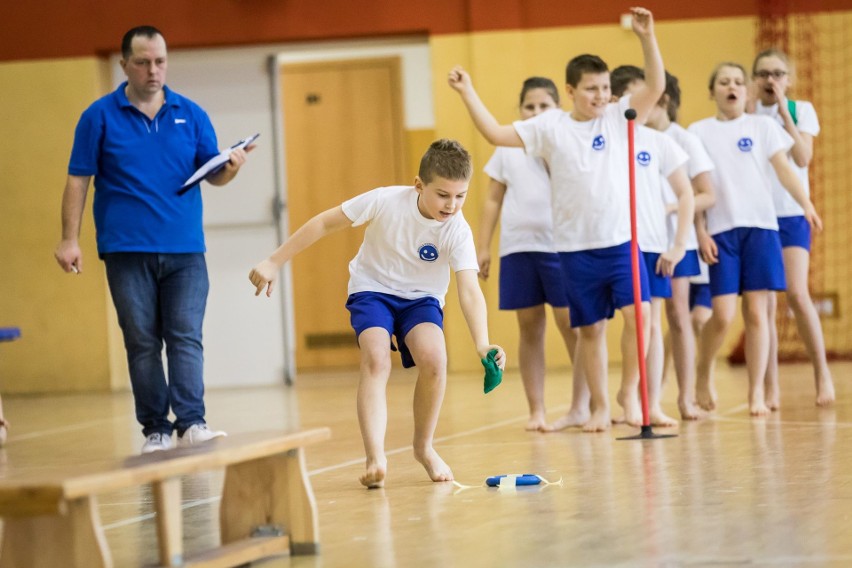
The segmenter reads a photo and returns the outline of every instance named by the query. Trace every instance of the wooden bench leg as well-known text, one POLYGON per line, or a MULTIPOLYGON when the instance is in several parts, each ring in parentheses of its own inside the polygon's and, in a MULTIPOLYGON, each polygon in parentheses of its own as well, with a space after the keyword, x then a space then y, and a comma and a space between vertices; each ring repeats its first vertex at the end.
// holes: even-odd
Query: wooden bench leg
POLYGON ((318 521, 315 502, 305 466, 303 449, 299 448, 282 454, 227 467, 220 511, 221 536, 223 545, 270 530, 280 529, 289 536, 291 554, 315 554, 319 552, 319 540, 318 521))
POLYGON ((58 567, 79 568, 112 568, 113 564, 98 514, 96 498, 92 496, 67 502, 67 510, 64 514, 46 515, 31 517, 4 517, 3 544, 0 553, 0 568, 54 568, 58 567))
POLYGON ((183 536, 181 499, 182 495, 180 478, 173 478, 153 483, 152 488, 157 515, 156 519, 158 538, 160 564, 165 567, 176 567, 184 565, 183 552, 183 536))

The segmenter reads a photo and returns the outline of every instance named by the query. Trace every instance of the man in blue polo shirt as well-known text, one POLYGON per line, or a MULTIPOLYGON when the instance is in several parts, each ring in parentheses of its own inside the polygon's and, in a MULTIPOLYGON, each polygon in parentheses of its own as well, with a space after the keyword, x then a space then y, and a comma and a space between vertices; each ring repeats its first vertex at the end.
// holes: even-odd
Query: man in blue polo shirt
MULTIPOLYGON (((77 126, 62 203, 62 238, 54 255, 65 272, 82 273, 83 261, 78 239, 89 182, 94 177, 94 215, 99 255, 105 263, 108 281, 124 337, 137 417, 146 438, 142 453, 172 448, 172 431, 177 430, 179 444, 197 444, 226 434, 208 429, 205 422, 202 329, 208 291, 200 191, 195 188, 181 196, 176 191, 205 162, 219 153, 216 136, 207 114, 198 105, 166 87, 167 49, 163 35, 154 27, 144 26, 129 30, 123 38, 121 67, 128 79, 113 92, 94 102, 82 115, 77 126), (169 368, 167 382, 161 354, 165 342, 169 368), (170 408, 176 417, 173 424, 169 418, 170 408)), ((224 185, 233 179, 247 158, 245 150, 234 150, 225 168, 207 178, 212 185, 224 185)))

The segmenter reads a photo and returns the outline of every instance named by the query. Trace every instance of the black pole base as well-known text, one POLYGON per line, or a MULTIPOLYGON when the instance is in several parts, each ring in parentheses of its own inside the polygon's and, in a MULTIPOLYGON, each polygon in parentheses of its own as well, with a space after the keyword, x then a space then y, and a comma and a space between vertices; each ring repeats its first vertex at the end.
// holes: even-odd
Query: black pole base
POLYGON ((655 434, 649 424, 648 426, 642 425, 640 433, 634 436, 622 437, 616 439, 619 440, 638 440, 655 439, 670 438, 677 437, 677 434, 655 434))

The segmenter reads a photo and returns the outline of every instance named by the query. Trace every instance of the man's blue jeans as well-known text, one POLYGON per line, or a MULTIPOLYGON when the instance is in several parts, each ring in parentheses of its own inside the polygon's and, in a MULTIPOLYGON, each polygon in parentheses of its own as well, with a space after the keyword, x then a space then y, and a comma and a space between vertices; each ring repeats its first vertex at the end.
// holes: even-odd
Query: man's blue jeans
POLYGON ((180 434, 192 425, 205 422, 203 366, 202 327, 209 287, 209 282, 204 254, 110 253, 103 255, 110 289, 124 338, 137 417, 145 436, 155 433, 171 435, 173 428, 180 434), (163 368, 162 349, 165 342, 168 363, 168 382, 163 368), (170 407, 176 418, 174 425, 169 419, 170 407))

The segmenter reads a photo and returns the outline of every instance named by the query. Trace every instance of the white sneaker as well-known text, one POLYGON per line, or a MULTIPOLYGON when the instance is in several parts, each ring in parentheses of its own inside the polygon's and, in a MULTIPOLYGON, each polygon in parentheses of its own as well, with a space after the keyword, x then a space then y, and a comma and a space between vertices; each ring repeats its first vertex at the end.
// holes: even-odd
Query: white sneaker
POLYGON ((159 433, 154 433, 147 436, 141 452, 143 454, 171 449, 173 446, 172 440, 170 435, 159 433))
POLYGON ((210 430, 206 424, 194 424, 187 429, 182 435, 178 437, 178 446, 186 446, 198 444, 206 442, 215 438, 227 436, 226 432, 220 431, 216 431, 210 430))

